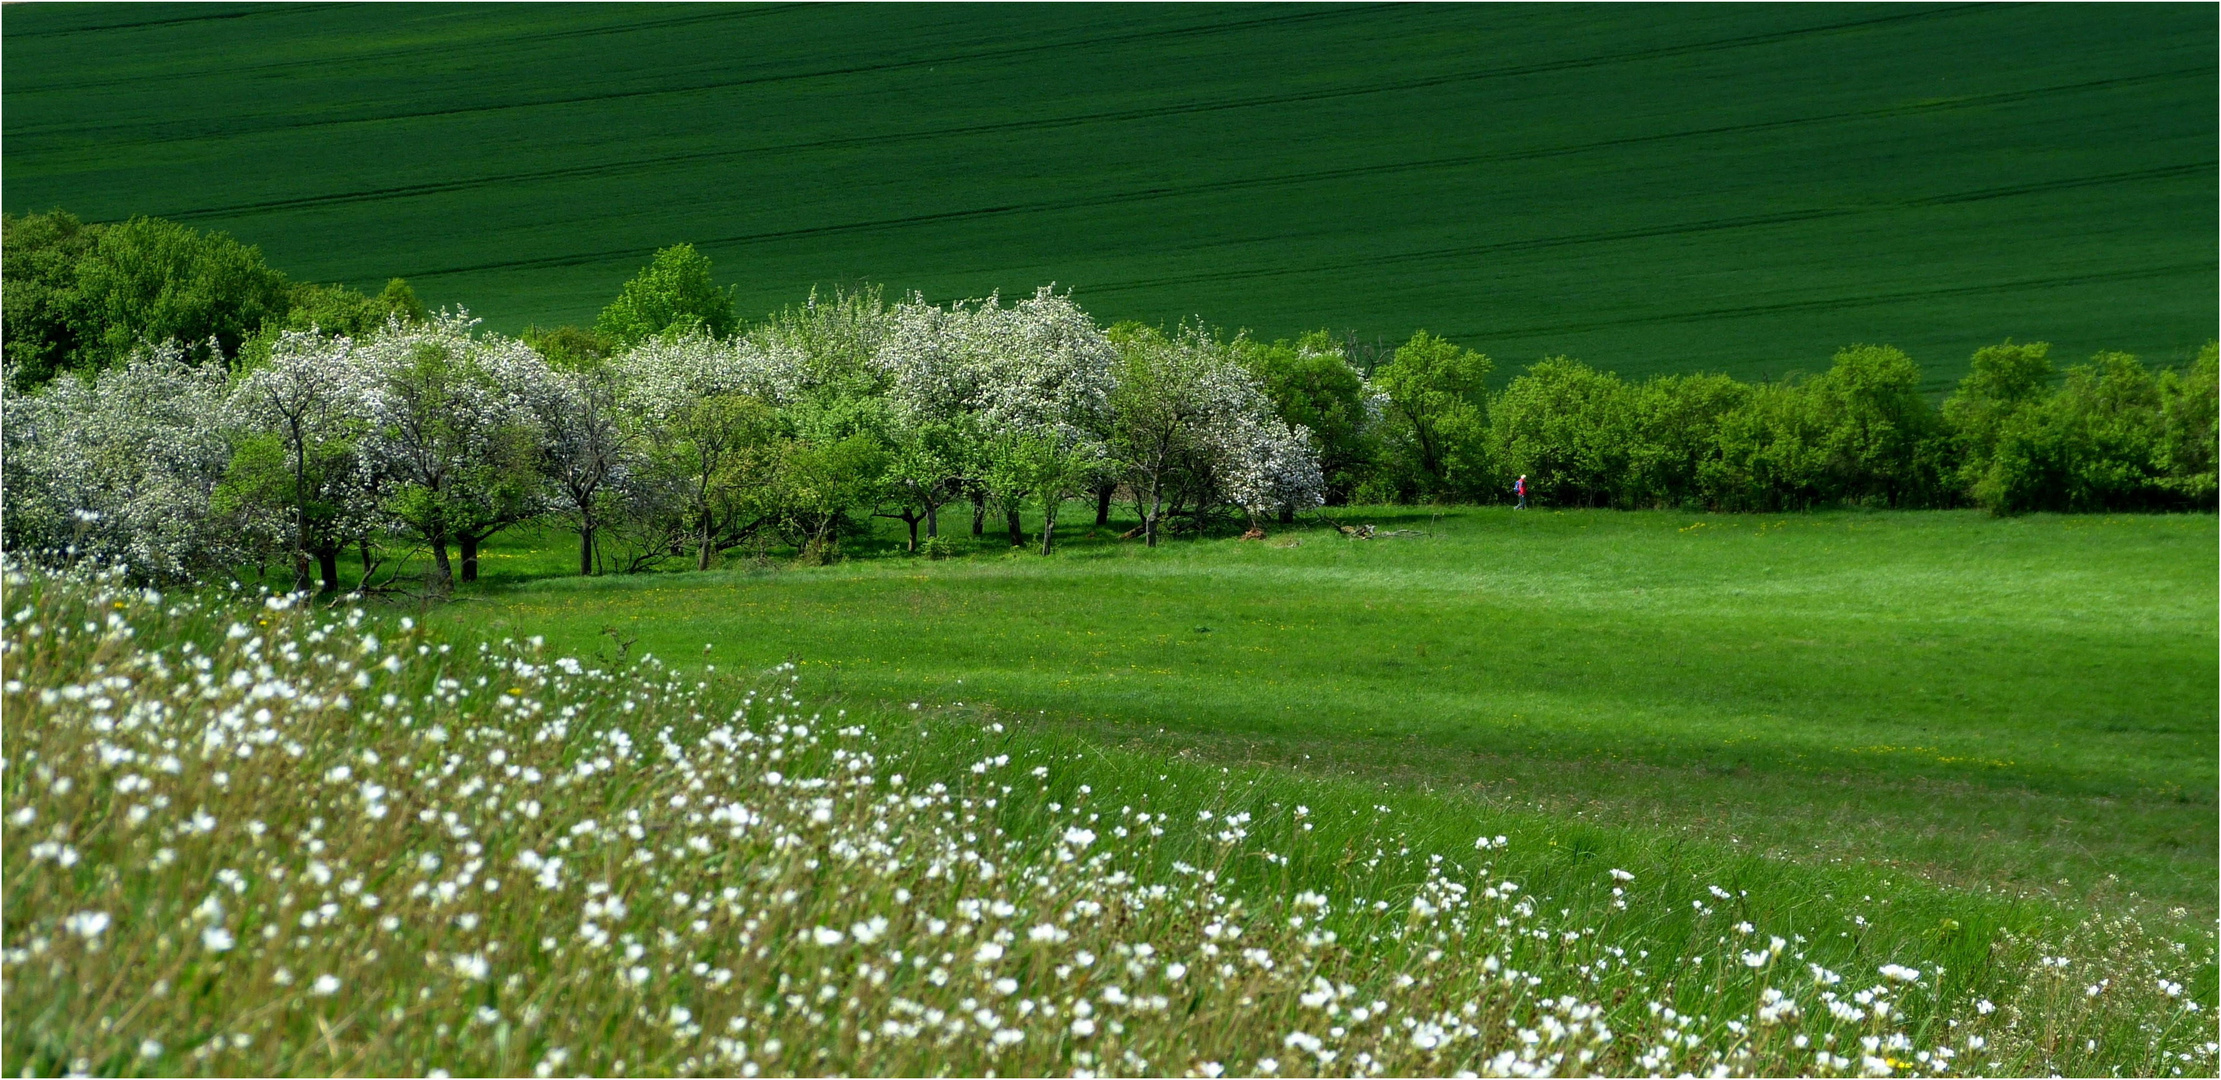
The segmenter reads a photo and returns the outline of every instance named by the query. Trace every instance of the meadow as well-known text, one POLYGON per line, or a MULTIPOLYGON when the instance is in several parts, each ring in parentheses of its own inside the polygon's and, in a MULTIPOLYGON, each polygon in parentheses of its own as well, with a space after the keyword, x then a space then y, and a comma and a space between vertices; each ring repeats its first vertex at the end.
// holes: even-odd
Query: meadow
POLYGON ((2108 347, 2178 364, 2214 332, 2214 24, 2187 6, 1237 7, 440 6, 38 7, 10 8, 1 47, 11 213, 66 207, 94 221, 147 213, 236 234, 297 277, 375 288, 401 274, 433 305, 466 303, 498 330, 587 321, 656 247, 688 240, 718 260, 750 316, 789 304, 813 286, 872 280, 938 300, 1059 283, 1102 319, 1165 323, 1196 315, 1273 337, 1323 326, 1393 343, 1424 327, 1514 364, 1563 353, 1630 376, 1699 369, 1755 378, 1821 370, 1840 345, 1882 341, 1907 349, 1940 391, 1974 348, 2005 338, 2052 341, 2065 359, 2108 347))
POLYGON ((10 1074, 675 1074, 1368 1075, 1737 1074, 2211 1075, 2219 1066, 2211 921, 1948 889, 1870 860, 1826 867, 1730 844, 1653 838, 1552 814, 1275 767, 1177 760, 953 707, 841 708, 811 696, 794 664, 747 672, 570 654, 552 641, 439 633, 394 612, 237 590, 161 593, 85 567, 59 574, 11 566, 6 573, 4 817, 6 1024, 0 1060, 10 1074))
POLYGON ((1319 525, 1278 531, 1263 541, 1178 541, 1152 552, 1110 538, 1132 521, 1075 534, 1056 558, 1011 552, 992 534, 969 557, 935 561, 892 553, 813 570, 739 560, 712 572, 578 578, 563 533, 497 539, 483 557, 484 585, 425 616, 460 633, 546 637, 556 649, 756 668, 792 661, 813 692, 867 705, 918 701, 1042 723, 1149 754, 1349 776, 1611 827, 1668 846, 1695 839, 1814 864, 1877 863, 1956 885, 2215 912, 2215 557, 2211 516, 2043 516, 1996 520, 1973 512, 1752 515, 1364 507, 1330 513, 1395 534, 1357 542, 1319 525))

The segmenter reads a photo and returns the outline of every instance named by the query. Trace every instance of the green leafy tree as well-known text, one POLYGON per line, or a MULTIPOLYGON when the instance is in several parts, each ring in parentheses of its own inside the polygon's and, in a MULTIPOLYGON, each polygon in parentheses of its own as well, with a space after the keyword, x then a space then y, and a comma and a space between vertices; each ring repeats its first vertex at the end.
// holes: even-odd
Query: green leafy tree
POLYGON ((1666 375, 1650 378, 1634 388, 1632 399, 1633 443, 1628 450, 1632 498, 1641 503, 1661 507, 1703 506, 1704 502, 1702 479, 1705 466, 1717 457, 1721 424, 1726 417, 1745 405, 1751 392, 1750 385, 1724 375, 1666 375))
POLYGON ((20 391, 43 384, 59 372, 77 366, 82 299, 77 280, 78 267, 94 247, 103 227, 84 223, 64 210, 44 214, 0 216, 0 294, 0 327, 4 327, 5 355, 14 388, 20 391))
POLYGON ((687 243, 658 250, 651 263, 623 285, 617 298, 599 314, 595 329, 619 345, 629 347, 651 337, 668 333, 700 333, 718 339, 729 337, 738 326, 732 292, 714 284, 711 261, 687 243))
POLYGON ((72 321, 80 344, 76 366, 103 366, 125 356, 142 343, 177 341, 198 361, 229 361, 259 328, 284 317, 289 308, 294 288, 284 276, 265 264, 260 250, 220 233, 203 233, 163 219, 141 217, 103 228, 76 268, 78 298, 72 321))
POLYGON ((1826 458, 1822 448, 1823 430, 1812 396, 1804 382, 1792 381, 1752 384, 1741 402, 1719 417, 1714 454, 1701 463, 1698 473, 1699 497, 1709 506, 1728 511, 1808 509, 1827 497, 1826 458))
POLYGON ((1970 370, 1942 405, 1942 416, 1957 450, 1956 487, 1971 492, 1988 474, 1998 441, 2007 423, 2021 410, 2040 403, 2050 395, 2057 373, 2049 357, 2049 342, 2015 344, 2009 340, 2002 344, 1978 349, 1970 358, 1970 370))
POLYGON ((782 442, 778 471, 771 491, 781 530, 796 548, 802 561, 821 565, 837 559, 839 541, 857 530, 856 510, 874 505, 883 496, 887 466, 884 444, 869 435, 859 434, 836 440, 822 441, 787 439, 782 442))
POLYGON ((2217 344, 2210 342, 2201 349, 2187 370, 2162 374, 2159 387, 2162 429, 2159 463, 2164 473, 2161 483, 2190 509, 2214 509, 2216 497, 2217 404, 2221 404, 2221 371, 2217 371, 2217 344))
POLYGON ((2075 511, 2162 509, 2182 505, 2169 483, 2166 418, 2160 380, 2131 354, 2113 352, 2097 354, 2089 364, 2070 367, 2060 388, 2040 402, 2016 412, 2002 427, 1988 471, 1974 489, 1976 501, 1997 513, 2013 513, 2040 510, 2075 511))
POLYGON ((1630 452, 1635 441, 1634 393, 1619 377, 1562 357, 1540 361, 1507 385, 1493 400, 1490 413, 1490 442, 1506 473, 1528 475, 1531 490, 1540 498, 1559 505, 1598 506, 1624 504, 1633 476, 1630 452))
POLYGON ((1241 360, 1270 398, 1281 421, 1310 430, 1326 482, 1329 503, 1346 503, 1353 492, 1370 477, 1379 450, 1374 421, 1375 391, 1363 375, 1347 361, 1343 343, 1322 329, 1293 341, 1281 340, 1266 344, 1237 340, 1236 348, 1241 360))
POLYGON ((601 367, 618 351, 616 342, 604 334, 592 329, 567 325, 548 329, 530 327, 519 338, 544 357, 552 366, 562 370, 580 371, 601 367))
POLYGON ((297 283, 290 286, 286 315, 269 326, 269 330, 313 331, 359 339, 374 335, 396 318, 404 324, 422 323, 428 315, 406 280, 394 278, 376 296, 366 295, 345 285, 297 283))
POLYGON ((1374 373, 1373 382, 1387 395, 1387 412, 1396 422, 1396 433, 1407 456, 1407 474, 1399 486, 1403 495, 1429 498, 1478 494, 1491 488, 1486 466, 1487 410, 1486 378, 1494 367, 1489 357, 1420 330, 1374 373))
POLYGON ((1920 393, 1921 370, 1905 353, 1892 347, 1860 345, 1839 350, 1829 371, 1809 386, 1823 428, 1822 449, 1826 457, 1831 499, 1897 506, 1922 503, 1937 490, 1942 456, 1939 440, 1944 431, 1936 411, 1920 393))

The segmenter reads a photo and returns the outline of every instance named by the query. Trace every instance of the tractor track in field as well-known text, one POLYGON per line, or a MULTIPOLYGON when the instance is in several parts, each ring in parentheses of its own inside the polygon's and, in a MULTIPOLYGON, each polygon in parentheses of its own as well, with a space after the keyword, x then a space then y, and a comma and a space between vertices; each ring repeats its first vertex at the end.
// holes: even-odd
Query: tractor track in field
POLYGON ((1982 189, 1854 206, 1820 207, 1714 219, 1383 254, 1328 263, 1215 271, 1091 285, 1084 290, 1090 295, 1160 288, 1170 286, 1321 274, 1412 263, 1779 226, 2052 193, 2120 184, 2213 175, 2217 162, 2209 161, 1982 189))
POLYGON ((678 86, 652 87, 524 101, 494 102, 441 108, 391 111, 377 114, 238 125, 211 125, 204 122, 123 122, 105 125, 70 124, 20 128, 9 133, 16 138, 62 132, 74 134, 146 131, 148 136, 134 141, 143 145, 335 127, 682 95, 831 78, 878 74, 949 64, 1006 59, 1061 51, 1216 35, 1265 27, 1347 17, 1354 13, 1381 10, 1389 5, 1364 5, 1194 26, 1152 29, 959 52, 865 64, 852 64, 806 71, 764 74, 678 86))
MULTIPOLYGON (((1277 175, 1159 186, 1100 195, 993 206, 736 236, 704 242, 731 245, 810 236, 877 231, 951 220, 1089 208, 1162 199, 1544 159, 1694 139, 1738 136, 1816 126, 1994 107, 2059 96, 2106 91, 2211 74, 2201 69, 2174 70, 1956 98, 1513 150, 1490 151, 1410 161, 1378 163, 1277 175)), ((614 178, 682 166, 813 151, 847 149, 1157 118, 1176 113, 1172 108, 1090 114, 696 152, 443 181, 159 212, 155 216, 185 221, 382 202, 554 181, 614 178)), ((1216 102, 1177 109, 1193 113, 1219 108, 1216 102)), ((610 256, 644 254, 649 248, 604 252, 610 256)))
MULTIPOLYGON (((2119 184, 2211 175, 2217 163, 2209 161, 1950 193, 1854 206, 1818 207, 1751 215, 1521 239, 1408 252, 1396 252, 1325 264, 1248 268, 1088 285, 1084 292, 1094 295, 1181 285, 1334 273, 1372 267, 1799 224, 1832 219, 2022 197, 2119 184)), ((651 254, 654 248, 624 248, 520 260, 506 260, 456 267, 413 269, 399 276, 417 280, 475 272, 588 265, 651 254)), ((854 230, 822 228, 699 240, 699 248, 713 249, 854 230)), ((904 224, 982 217, 1008 210, 979 210, 920 216, 904 224)))
POLYGON ((339 3, 301 3, 254 10, 223 12, 179 17, 46 30, 10 31, 7 36, 16 39, 48 38, 186 24, 241 20, 280 15, 294 15, 346 6, 339 3))
MULTIPOLYGON (((883 73, 948 64, 1003 59, 1066 50, 1219 34, 1272 25, 1306 22, 1383 9, 1382 4, 1307 12, 1195 27, 1168 28, 944 54, 928 57, 709 81, 676 87, 654 87, 542 99, 260 124, 218 126, 200 122, 124 122, 106 125, 63 124, 18 128, 8 133, 18 138, 54 133, 89 134, 143 130, 149 135, 133 141, 143 145, 288 131, 713 92, 754 86, 883 73)), ((1712 53, 2010 9, 2021 5, 2003 3, 1956 5, 1755 34, 1419 77, 1370 85, 1251 97, 1201 105, 1166 106, 1169 115, 1283 104, 1301 104, 1712 53)), ((1387 8, 1399 15, 1409 9, 1387 8)))
MULTIPOLYGON (((807 7, 804 3, 780 3, 727 8, 675 17, 503 36, 496 45, 505 50, 520 45, 657 30, 708 23, 754 19, 807 7)), ((471 41, 417 45, 373 51, 344 57, 335 56, 225 66, 226 76, 265 75, 288 71, 321 69, 340 62, 356 64, 490 49, 487 41, 471 41)), ((173 82, 181 77, 180 72, 166 71, 8 88, 9 97, 21 97, 51 93, 68 93, 150 83, 173 82)), ((239 17, 235 15, 218 15, 76 30, 46 31, 14 36, 37 37, 86 32, 90 30, 127 29, 239 17)), ((348 6, 340 4, 301 5, 303 9, 348 6)))
POLYGON ((2091 284, 2153 279, 2203 272, 2210 275, 2216 270, 2212 263, 2187 263, 2153 267, 2031 278, 1978 285, 1927 288, 1848 296, 1608 318, 1558 324, 1462 331, 1464 341, 1491 336, 1501 338, 1577 332, 1616 326, 1703 322, 1801 312, 1820 312, 1948 297, 1986 295, 2091 284))

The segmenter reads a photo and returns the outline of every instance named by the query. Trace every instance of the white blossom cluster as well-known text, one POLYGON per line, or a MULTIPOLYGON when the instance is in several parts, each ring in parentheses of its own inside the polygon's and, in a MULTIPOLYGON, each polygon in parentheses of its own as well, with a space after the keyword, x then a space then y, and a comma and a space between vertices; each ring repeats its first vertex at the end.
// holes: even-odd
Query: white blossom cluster
POLYGON ((1831 971, 1800 934, 1769 932, 1721 905, 1689 934, 1653 938, 1642 873, 1598 870, 1616 909, 1578 917, 1495 868, 1515 841, 1485 834, 1460 858, 1423 853, 1386 807, 1258 801, 1227 785, 1192 791, 1170 777, 1098 770, 1060 744, 954 717, 829 717, 797 700, 789 668, 752 690, 646 660, 626 667, 545 655, 535 640, 457 649, 412 626, 282 596, 192 599, 129 586, 120 574, 53 576, 8 572, 0 863, 9 885, 0 958, 10 1019, 0 1062, 10 1072, 602 1074, 1540 1075, 1567 1073, 1879 1075, 2056 1071, 2109 1062, 2153 1074, 2213 1072, 2212 1014, 2182 987, 2212 966, 2211 948, 2155 950, 2128 924, 2091 925, 2059 942, 2011 941, 1990 962, 2043 955, 2004 1000, 1944 1000, 1941 969, 1886 961, 1831 971))
POLYGON ((204 566, 240 557, 239 525, 211 511, 211 496, 227 469, 232 401, 222 371, 191 365, 184 350, 175 346, 145 351, 89 380, 63 378, 38 395, 6 394, 0 429, 5 441, 0 467, 6 505, 5 526, 11 550, 48 549, 72 556, 127 563, 156 578, 178 579, 204 566))

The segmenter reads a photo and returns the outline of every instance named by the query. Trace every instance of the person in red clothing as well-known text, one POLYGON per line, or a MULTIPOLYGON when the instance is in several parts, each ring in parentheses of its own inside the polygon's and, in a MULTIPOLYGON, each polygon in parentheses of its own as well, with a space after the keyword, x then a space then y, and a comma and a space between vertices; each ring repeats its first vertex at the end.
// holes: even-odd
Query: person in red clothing
POLYGON ((1527 487, 1527 477, 1522 473, 1515 482, 1513 489, 1517 497, 1517 504, 1514 509, 1526 509, 1528 504, 1527 499, 1528 492, 1527 487))

